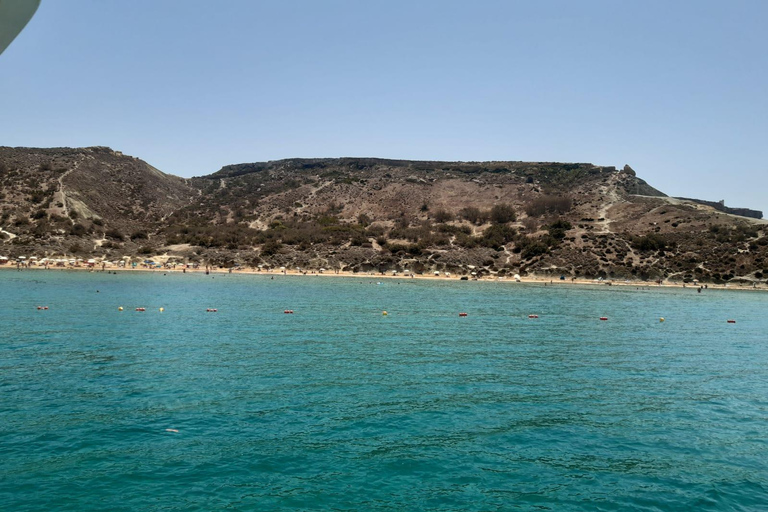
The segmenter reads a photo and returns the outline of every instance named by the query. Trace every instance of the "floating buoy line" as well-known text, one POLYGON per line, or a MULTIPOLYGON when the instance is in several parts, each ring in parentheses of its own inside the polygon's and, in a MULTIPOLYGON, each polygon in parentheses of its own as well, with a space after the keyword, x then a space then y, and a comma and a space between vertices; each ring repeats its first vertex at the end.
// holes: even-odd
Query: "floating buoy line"
MULTIPOLYGON (((527 315, 527 319, 538 319, 541 317, 537 314, 533 313, 527 315)), ((49 310, 49 306, 37 305, 36 309, 41 311, 44 310, 49 310)), ((146 312, 148 308, 144 307, 136 307, 135 312, 146 312)), ((213 313, 218 313, 218 308, 206 308, 206 312, 213 313)), ((285 314, 294 314, 294 310, 290 309, 286 309, 282 311, 285 314)), ((458 316, 463 318, 468 316, 468 312, 459 312, 458 316)), ((728 319, 725 321, 729 324, 736 324, 736 319, 728 319)), ((600 316, 599 321, 607 321, 610 319, 606 316, 600 316)), ((664 323, 666 319, 665 317, 659 317, 659 323, 664 323)), ((388 312, 384 309, 381 313, 382 316, 388 316, 388 312)), ((163 307, 159 307, 158 312, 163 313, 166 309, 163 307)), ((116 309, 121 312, 124 311, 124 306, 120 306, 116 309)))

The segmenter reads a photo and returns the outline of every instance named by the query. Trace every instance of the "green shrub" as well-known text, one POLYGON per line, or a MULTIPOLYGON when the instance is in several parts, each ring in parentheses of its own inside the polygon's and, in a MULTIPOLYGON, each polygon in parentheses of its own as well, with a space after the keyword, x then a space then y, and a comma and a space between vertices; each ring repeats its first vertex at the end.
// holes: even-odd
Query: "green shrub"
POLYGON ((123 237, 122 233, 117 229, 113 228, 108 230, 105 233, 105 237, 116 240, 121 241, 125 238, 123 237))
POLYGON ((506 204, 499 204, 492 207, 489 214, 490 219, 493 223, 500 224, 505 224, 516 220, 516 216, 514 208, 510 205, 506 204))
POLYGON ((435 211, 433 218, 435 222, 442 223, 451 221, 455 218, 453 214, 443 209, 435 211))
POLYGON ((282 248, 282 244, 275 240, 269 240, 264 243, 261 250, 261 254, 265 256, 270 256, 279 253, 282 248))
POLYGON ((464 207, 459 213, 462 218, 474 224, 479 225, 483 224, 487 218, 487 214, 481 211, 475 207, 464 207))
POLYGON ((663 237, 654 233, 633 239, 632 244, 633 247, 641 251, 651 251, 666 250, 667 244, 663 237))
POLYGON ((517 233, 515 229, 504 224, 493 224, 485 230, 480 243, 484 246, 496 249, 500 248, 514 240, 517 233))
POLYGON ((79 223, 75 223, 72 227, 70 231, 70 234, 74 236, 83 236, 87 234, 88 232, 87 228, 83 225, 79 223))

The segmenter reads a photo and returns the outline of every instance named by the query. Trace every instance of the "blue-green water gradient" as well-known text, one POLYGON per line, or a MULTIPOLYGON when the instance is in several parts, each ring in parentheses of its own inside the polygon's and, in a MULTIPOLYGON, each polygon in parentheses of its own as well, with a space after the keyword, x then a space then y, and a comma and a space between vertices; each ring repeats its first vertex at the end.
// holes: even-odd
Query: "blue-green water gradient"
POLYGON ((768 294, 685 288, 674 290, 497 283, 346 278, 140 273, 130 274, 0 271, 0 505, 6 510, 165 510, 768 510, 768 294))

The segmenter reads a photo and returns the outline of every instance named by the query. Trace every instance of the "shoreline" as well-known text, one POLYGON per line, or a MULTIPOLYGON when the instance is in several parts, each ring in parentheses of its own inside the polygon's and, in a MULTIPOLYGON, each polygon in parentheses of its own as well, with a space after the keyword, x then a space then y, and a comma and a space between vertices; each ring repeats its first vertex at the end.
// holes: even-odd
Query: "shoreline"
MULTIPOLYGON (((566 285, 618 287, 640 287, 650 289, 696 289, 701 288, 720 290, 763 292, 768 291, 768 284, 762 282, 757 286, 731 283, 722 285, 706 283, 695 284, 662 282, 662 284, 648 281, 631 281, 584 279, 580 278, 562 280, 544 276, 528 275, 517 281, 510 277, 485 277, 467 280, 476 282, 514 284, 537 284, 547 286, 566 285)), ((288 270, 284 271, 260 271, 253 269, 245 269, 229 271, 228 269, 212 269, 207 272, 211 275, 247 275, 260 276, 349 278, 388 279, 449 282, 460 281, 462 276, 437 276, 424 274, 404 275, 356 273, 347 271, 318 273, 307 273, 288 270)), ((60 271, 80 273, 162 273, 206 275, 206 269, 191 269, 107 268, 103 270, 97 268, 79 267, 27 267, 20 270, 11 265, 1 265, 0 271, 15 271, 19 272, 36 271, 60 271)))

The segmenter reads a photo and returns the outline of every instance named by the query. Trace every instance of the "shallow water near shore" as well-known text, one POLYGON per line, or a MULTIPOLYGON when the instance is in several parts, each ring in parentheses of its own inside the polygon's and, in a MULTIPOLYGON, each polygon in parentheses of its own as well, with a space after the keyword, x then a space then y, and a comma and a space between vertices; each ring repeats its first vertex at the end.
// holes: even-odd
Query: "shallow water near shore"
POLYGON ((126 274, 1 271, 0 276, 0 502, 6 510, 536 510, 761 510, 768 506, 768 295, 714 290, 522 285, 504 283, 346 278, 180 274, 126 274))

